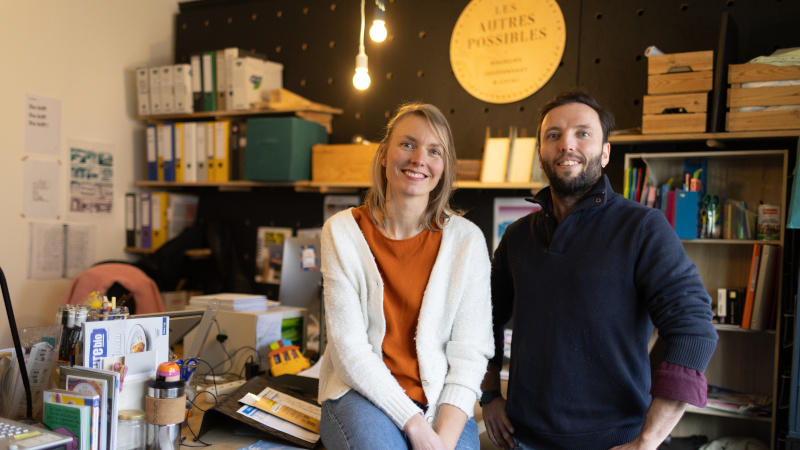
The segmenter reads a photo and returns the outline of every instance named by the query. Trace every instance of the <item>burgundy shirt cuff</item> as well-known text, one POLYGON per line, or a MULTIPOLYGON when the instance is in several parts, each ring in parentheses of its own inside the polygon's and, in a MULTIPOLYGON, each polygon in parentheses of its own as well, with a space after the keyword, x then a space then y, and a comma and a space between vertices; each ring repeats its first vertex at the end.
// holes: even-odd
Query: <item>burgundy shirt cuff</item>
POLYGON ((667 362, 662 362, 653 377, 653 381, 650 393, 653 396, 662 397, 681 401, 702 408, 706 406, 708 388, 706 379, 703 372, 697 370, 667 362))

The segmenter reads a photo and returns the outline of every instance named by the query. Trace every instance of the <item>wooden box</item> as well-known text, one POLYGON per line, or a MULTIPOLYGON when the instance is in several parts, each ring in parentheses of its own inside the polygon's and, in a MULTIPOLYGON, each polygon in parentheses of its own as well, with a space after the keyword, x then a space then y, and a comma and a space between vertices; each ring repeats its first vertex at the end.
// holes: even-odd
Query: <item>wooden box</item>
POLYGON ((643 117, 642 134, 665 133, 674 133, 705 132, 709 95, 705 92, 699 93, 656 95, 645 95, 643 105, 643 117))
POLYGON ((778 66, 754 63, 733 65, 729 66, 728 80, 730 84, 727 99, 728 113, 726 119, 726 131, 773 130, 800 129, 800 79, 800 66, 778 66), (785 82, 780 86, 764 86, 768 82, 785 82), (753 87, 743 86, 744 83, 760 83, 753 87), (748 108, 740 112, 739 108, 748 108), (794 85, 787 83, 793 81, 794 85))
POLYGON ((698 92, 707 92, 713 89, 713 51, 708 51, 692 52, 660 55, 648 57, 648 94, 664 94, 698 92))
POLYGON ((370 169, 373 158, 378 148, 378 142, 370 144, 340 144, 326 145, 320 144, 312 147, 312 181, 323 182, 370 182, 370 169))

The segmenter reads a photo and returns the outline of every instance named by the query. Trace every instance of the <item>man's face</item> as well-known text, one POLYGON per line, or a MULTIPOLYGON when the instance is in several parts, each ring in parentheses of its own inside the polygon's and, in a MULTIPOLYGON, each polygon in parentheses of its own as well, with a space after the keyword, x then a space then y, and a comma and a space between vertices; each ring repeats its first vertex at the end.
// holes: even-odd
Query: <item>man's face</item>
POLYGON ((580 198, 593 187, 601 177, 601 168, 608 163, 610 152, 610 144, 603 142, 603 132, 597 113, 590 107, 582 103, 570 103, 552 109, 545 117, 542 123, 539 149, 540 163, 553 191, 564 198, 580 198))

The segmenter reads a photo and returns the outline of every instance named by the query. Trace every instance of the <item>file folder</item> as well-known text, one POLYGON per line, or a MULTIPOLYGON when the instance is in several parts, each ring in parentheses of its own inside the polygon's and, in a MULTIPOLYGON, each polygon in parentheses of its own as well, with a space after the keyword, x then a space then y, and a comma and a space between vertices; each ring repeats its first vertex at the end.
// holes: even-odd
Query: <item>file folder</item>
POLYGON ((184 182, 197 182, 197 162, 196 158, 197 150, 197 122, 187 122, 183 124, 183 156, 184 178, 184 182))
POLYGON ((215 182, 226 182, 230 180, 229 168, 230 166, 229 160, 230 156, 229 144, 230 146, 230 121, 224 120, 215 122, 214 142, 215 142, 215 155, 214 159, 215 165, 215 182))
POLYGON ((130 192, 125 194, 125 212, 126 234, 126 247, 136 247, 136 193, 130 192))
POLYGON ((203 52, 202 62, 203 78, 203 101, 204 111, 217 111, 217 103, 216 88, 217 84, 216 77, 216 51, 203 52))
POLYGON ((138 194, 140 195, 141 239, 141 249, 152 249, 152 235, 151 212, 151 192, 145 191, 138 194))
POLYGON ((151 209, 152 213, 151 222, 151 234, 152 232, 151 249, 154 250, 160 248, 163 244, 167 242, 167 222, 168 192, 151 192, 151 209))
POLYGON ((168 181, 175 181, 175 172, 174 159, 175 155, 174 142, 174 125, 171 123, 166 123, 159 125, 159 155, 163 161, 163 177, 159 180, 168 181))
POLYGON ((190 56, 191 74, 191 81, 193 104, 192 104, 194 113, 204 111, 203 100, 203 81, 202 58, 201 54, 194 54, 190 56))
POLYGON ((157 128, 155 124, 148 124, 146 128, 146 150, 147 158, 148 180, 153 181, 159 181, 159 167, 157 143, 157 128))
POLYGON ((174 131, 173 135, 175 159, 174 161, 175 173, 175 182, 183 182, 185 178, 184 165, 184 124, 179 122, 174 124, 174 131))

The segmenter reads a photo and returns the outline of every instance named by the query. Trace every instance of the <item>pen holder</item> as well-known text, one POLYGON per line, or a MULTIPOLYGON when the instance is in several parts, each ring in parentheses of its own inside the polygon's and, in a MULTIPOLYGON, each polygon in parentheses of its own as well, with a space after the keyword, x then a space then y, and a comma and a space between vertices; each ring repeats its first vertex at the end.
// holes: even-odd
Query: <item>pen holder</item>
POLYGON ((88 321, 97 321, 118 320, 127 319, 129 315, 128 307, 122 306, 109 310, 103 310, 102 308, 98 309, 94 309, 90 311, 88 321))

